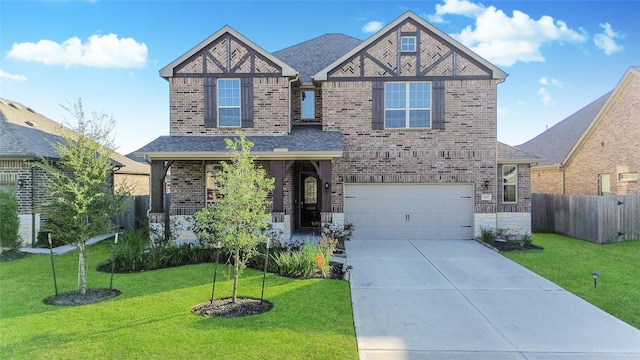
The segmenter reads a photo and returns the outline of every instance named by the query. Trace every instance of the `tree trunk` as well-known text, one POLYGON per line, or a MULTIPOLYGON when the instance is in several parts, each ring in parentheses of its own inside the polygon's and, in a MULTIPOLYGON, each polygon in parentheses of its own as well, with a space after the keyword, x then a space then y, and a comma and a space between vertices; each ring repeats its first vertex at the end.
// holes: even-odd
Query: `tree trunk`
POLYGON ((82 295, 86 294, 86 265, 85 260, 86 256, 85 251, 85 244, 81 243, 79 246, 79 255, 78 278, 78 290, 82 295))
POLYGON ((237 296, 237 290, 239 271, 239 249, 237 248, 235 249, 234 258, 234 276, 233 280, 232 297, 232 302, 236 304, 237 296))

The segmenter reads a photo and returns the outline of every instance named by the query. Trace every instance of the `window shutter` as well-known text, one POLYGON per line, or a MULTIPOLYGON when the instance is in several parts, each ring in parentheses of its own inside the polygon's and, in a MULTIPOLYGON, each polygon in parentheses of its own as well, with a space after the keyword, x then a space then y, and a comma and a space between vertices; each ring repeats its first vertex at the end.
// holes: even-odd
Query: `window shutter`
POLYGON ((254 124, 253 91, 253 78, 241 78, 241 128, 253 128, 254 124))
POLYGON ((216 87, 216 78, 204 78, 204 122, 205 128, 213 128, 217 127, 217 107, 216 102, 217 98, 216 87))
POLYGON ((372 130, 380 130, 384 129, 384 82, 380 81, 374 81, 372 85, 372 130))
POLYGON ((444 130, 446 122, 445 121, 445 80, 432 81, 432 129, 444 130))

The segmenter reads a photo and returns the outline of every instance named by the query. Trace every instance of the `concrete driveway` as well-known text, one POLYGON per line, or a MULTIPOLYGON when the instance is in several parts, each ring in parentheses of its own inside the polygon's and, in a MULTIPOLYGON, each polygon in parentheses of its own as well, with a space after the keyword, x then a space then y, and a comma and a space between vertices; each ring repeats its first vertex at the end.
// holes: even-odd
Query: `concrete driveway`
MULTIPOLYGON (((640 331, 499 254, 472 240, 412 241, 383 241, 353 240, 346 243, 347 263, 353 266, 350 277, 355 327, 360 359, 489 359, 493 360, 512 359, 640 359, 640 331)), ((591 281, 590 274, 585 274, 585 281, 591 281)))

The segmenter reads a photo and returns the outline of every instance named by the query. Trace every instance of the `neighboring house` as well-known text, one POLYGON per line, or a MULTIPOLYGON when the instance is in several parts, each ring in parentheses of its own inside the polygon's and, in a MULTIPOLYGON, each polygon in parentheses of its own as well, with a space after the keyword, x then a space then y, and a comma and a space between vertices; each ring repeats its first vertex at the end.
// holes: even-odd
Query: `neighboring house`
MULTIPOLYGON (((27 246, 35 243, 37 234, 40 230, 41 222, 39 206, 46 198, 44 172, 38 165, 43 158, 54 161, 60 158, 53 145, 61 140, 61 133, 71 130, 54 121, 19 103, 4 99, 0 99, 0 189, 12 191, 18 200, 20 223, 20 234, 23 241, 27 246)), ((149 194, 149 181, 150 165, 137 162, 117 153, 113 153, 112 158, 116 167, 113 180, 115 185, 125 182, 133 186, 133 194, 149 194)))
POLYGON ((171 168, 170 217, 185 218, 216 200, 215 178, 220 162, 230 159, 223 139, 233 137, 235 131, 242 130, 255 145, 253 153, 275 181, 271 210, 273 227, 282 229, 287 237, 297 230, 317 227, 320 222, 355 223, 354 238, 377 239, 469 239, 479 235, 481 228, 511 228, 524 234, 530 232, 530 202, 529 167, 533 157, 497 141, 496 108, 497 85, 508 75, 413 13, 407 12, 365 41, 338 34, 328 34, 270 54, 227 25, 162 69, 159 74, 170 83, 170 135, 160 137, 134 153, 151 161, 152 177, 150 221, 159 225, 164 219, 164 175, 171 168))
POLYGON ((614 89, 529 141, 516 147, 526 152, 537 155, 544 160, 532 168, 532 193, 540 193, 595 195, 617 194, 615 195, 640 194, 640 140, 640 73, 640 67, 630 67, 614 89))

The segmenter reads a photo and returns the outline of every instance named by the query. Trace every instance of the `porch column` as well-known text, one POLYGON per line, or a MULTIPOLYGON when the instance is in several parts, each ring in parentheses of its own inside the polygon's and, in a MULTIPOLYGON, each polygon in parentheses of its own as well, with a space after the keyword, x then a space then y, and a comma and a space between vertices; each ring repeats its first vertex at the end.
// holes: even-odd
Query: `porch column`
POLYGON ((151 187, 150 192, 151 206, 150 213, 164 213, 164 192, 165 194, 164 183, 166 173, 172 162, 168 162, 161 160, 153 160, 151 163, 151 187))
POLYGON ((331 201, 332 185, 331 181, 332 177, 332 171, 331 160, 322 160, 318 162, 318 174, 320 178, 321 182, 322 190, 322 199, 321 212, 326 213, 331 213, 332 211, 331 201))
POLYGON ((272 212, 276 213, 280 213, 284 212, 283 199, 283 190, 284 178, 286 174, 286 164, 284 160, 274 160, 270 162, 269 171, 269 175, 274 178, 273 201, 272 212))

